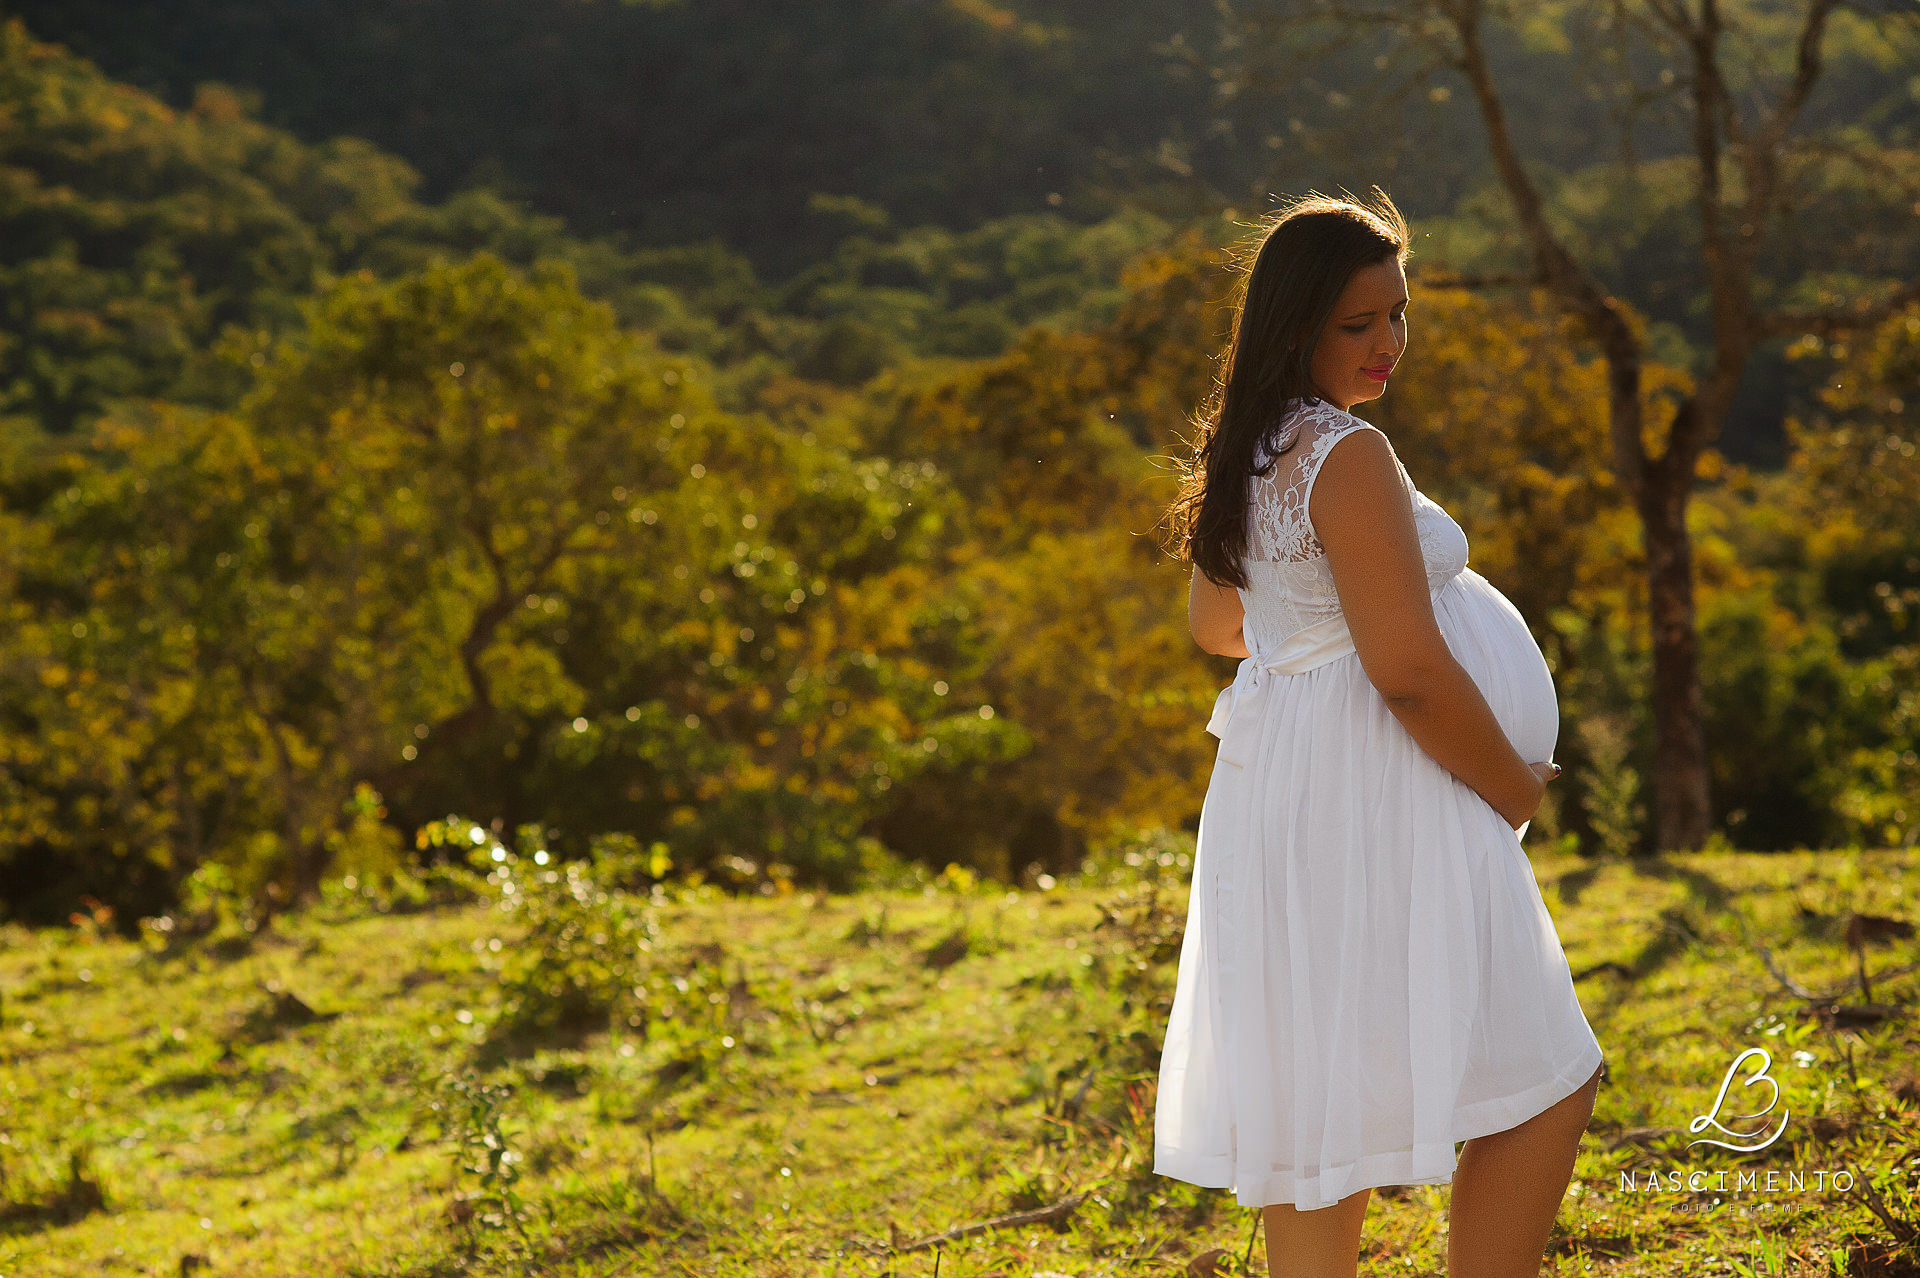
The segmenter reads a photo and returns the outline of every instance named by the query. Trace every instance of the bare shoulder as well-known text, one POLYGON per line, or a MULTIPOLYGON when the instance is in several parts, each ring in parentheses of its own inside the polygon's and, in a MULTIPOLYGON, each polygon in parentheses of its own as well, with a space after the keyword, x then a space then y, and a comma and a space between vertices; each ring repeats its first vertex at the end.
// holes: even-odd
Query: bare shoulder
POLYGON ((1336 536, 1351 523, 1376 523, 1382 511, 1394 505, 1408 505, 1402 468, 1387 436, 1374 425, 1352 417, 1315 441, 1324 450, 1307 488, 1307 510, 1316 532, 1327 545, 1323 525, 1336 536))
POLYGON ((1364 670, 1377 688, 1389 701, 1413 695, 1447 659, 1448 651, 1433 610, 1410 495, 1388 438, 1375 427, 1348 429, 1329 444, 1309 496, 1309 516, 1326 555, 1331 576, 1364 670))

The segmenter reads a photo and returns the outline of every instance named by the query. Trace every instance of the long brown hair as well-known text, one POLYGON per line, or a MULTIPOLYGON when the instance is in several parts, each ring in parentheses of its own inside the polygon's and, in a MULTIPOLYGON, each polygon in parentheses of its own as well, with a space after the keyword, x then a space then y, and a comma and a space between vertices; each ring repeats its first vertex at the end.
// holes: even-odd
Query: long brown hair
POLYGON ((1261 443, 1275 457, 1291 449, 1293 439, 1280 448, 1274 438, 1288 408, 1297 400, 1319 397, 1311 382, 1312 353, 1342 291, 1358 269, 1394 258, 1404 264, 1410 253, 1408 226, 1387 194, 1376 185, 1368 202, 1313 193, 1288 201, 1242 244, 1234 330, 1221 380, 1197 419, 1194 456, 1185 469, 1179 495, 1169 512, 1178 557, 1192 562, 1218 584, 1244 588, 1249 584, 1241 562, 1247 551, 1248 484, 1261 443))

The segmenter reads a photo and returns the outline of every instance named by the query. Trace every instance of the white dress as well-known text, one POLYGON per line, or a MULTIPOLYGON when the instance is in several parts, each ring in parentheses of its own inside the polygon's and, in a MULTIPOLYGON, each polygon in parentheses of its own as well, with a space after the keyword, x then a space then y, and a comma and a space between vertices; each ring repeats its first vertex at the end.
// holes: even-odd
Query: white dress
MULTIPOLYGON (((1202 810, 1176 988, 1163 1046, 1155 1118, 1155 1173, 1233 1192, 1240 1205, 1324 1208, 1366 1186, 1451 1183, 1458 1142, 1513 1127, 1574 1092, 1603 1061, 1517 830, 1467 784, 1428 755, 1393 715, 1360 666, 1306 503, 1321 462, 1342 437, 1376 427, 1321 400, 1293 404, 1279 434, 1299 438, 1251 488, 1243 660, 1206 727, 1221 738, 1202 810)), ((1515 606, 1468 565, 1467 537, 1445 510, 1419 492, 1403 467, 1440 630, 1525 761, 1550 761, 1560 722, 1550 670, 1515 606)))

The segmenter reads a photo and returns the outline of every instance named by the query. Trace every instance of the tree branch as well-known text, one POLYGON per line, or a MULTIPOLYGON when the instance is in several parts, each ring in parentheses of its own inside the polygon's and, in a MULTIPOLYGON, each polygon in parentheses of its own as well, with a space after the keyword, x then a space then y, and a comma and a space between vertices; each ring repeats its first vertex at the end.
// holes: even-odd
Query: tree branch
POLYGON ((1452 23, 1462 51, 1462 70, 1480 107, 1494 161, 1532 251, 1533 262, 1542 283, 1583 326, 1602 351, 1607 363, 1613 461, 1616 482, 1633 501, 1640 501, 1648 480, 1647 460, 1640 436, 1641 351, 1625 309, 1581 266, 1553 232, 1546 219, 1541 195, 1519 159, 1479 34, 1479 0, 1436 0, 1444 17, 1452 23))
POLYGON ((1920 203, 1920 172, 1910 172, 1907 167, 1890 161, 1883 155, 1856 144, 1846 135, 1837 131, 1802 136, 1794 145, 1802 155, 1836 157, 1849 161, 1873 176, 1883 192, 1897 192, 1904 203, 1920 203))
POLYGON ((1687 43, 1691 43, 1697 38, 1697 30, 1682 0, 1646 0, 1648 8, 1687 43))
POLYGON ((897 1227, 892 1227, 893 1238, 886 1244, 870 1243, 855 1239, 852 1244, 872 1254, 902 1253, 935 1247, 989 1230, 1055 1221, 1067 1216, 1092 1194, 1090 1189, 1072 1195, 1046 1207, 967 1223, 917 1240, 905 1241, 899 1238, 897 1227))
POLYGON ((1700 172, 1700 210, 1704 255, 1715 295, 1721 290, 1725 259, 1720 220, 1722 205, 1720 134, 1716 126, 1717 101, 1725 95, 1717 63, 1720 28, 1714 0, 1703 0, 1702 17, 1689 44, 1693 67, 1693 127, 1696 162, 1700 172))
MULTIPOLYGON (((1619 127, 1622 164, 1631 172, 1638 160, 1633 144, 1634 130, 1641 116, 1650 109, 1667 105, 1680 92, 1677 81, 1642 85, 1634 79, 1631 34, 1638 33, 1663 56, 1671 55, 1674 45, 1674 33, 1660 22, 1643 14, 1625 0, 1610 0, 1612 29, 1616 39, 1616 54, 1620 83, 1614 87, 1614 99, 1609 111, 1619 127)), ((1679 42, 1684 47, 1684 35, 1679 42)))
POLYGON ((1482 112, 1492 154, 1523 231, 1531 243, 1542 278, 1588 310, 1604 309, 1600 294, 1555 235, 1545 219, 1543 196, 1520 160, 1508 126, 1506 113, 1480 40, 1478 4, 1473 0, 1451 0, 1446 11, 1456 27, 1461 49, 1462 68, 1482 112))
POLYGON ((1413 280, 1430 287, 1457 288, 1476 290, 1535 286, 1544 282, 1537 273, 1503 272, 1490 272, 1466 274, 1444 270, 1411 272, 1413 280))
POLYGON ((1756 140, 1764 152, 1772 152, 1783 139, 1805 104, 1822 70, 1821 46, 1826 25, 1839 0, 1811 0, 1797 41, 1794 79, 1763 125, 1756 140))
POLYGON ((1740 151, 1746 190, 1740 213, 1744 260, 1750 262, 1758 251, 1765 223, 1772 215, 1777 201, 1781 152, 1786 136, 1804 106, 1821 72, 1821 46, 1827 22, 1839 0, 1811 0, 1797 41, 1795 73, 1792 82, 1757 131, 1751 143, 1740 151))
POLYGON ((1823 310, 1784 310, 1754 317, 1749 329, 1750 339, 1757 342, 1784 335, 1812 334, 1831 337, 1873 326, 1904 307, 1920 300, 1920 277, 1909 281, 1878 302, 1823 310))
POLYGON ((1718 431, 1751 349, 1747 337, 1752 307, 1751 267, 1765 215, 1754 215, 1751 198, 1732 226, 1738 247, 1729 246, 1723 218, 1727 213, 1721 177, 1723 146, 1720 121, 1728 97, 1718 63, 1723 28, 1716 0, 1703 0, 1690 50, 1692 114, 1695 159, 1699 172, 1698 211, 1709 290, 1714 339, 1711 366, 1695 394, 1683 402, 1669 432, 1669 442, 1658 463, 1669 482, 1689 480, 1709 437, 1718 431))

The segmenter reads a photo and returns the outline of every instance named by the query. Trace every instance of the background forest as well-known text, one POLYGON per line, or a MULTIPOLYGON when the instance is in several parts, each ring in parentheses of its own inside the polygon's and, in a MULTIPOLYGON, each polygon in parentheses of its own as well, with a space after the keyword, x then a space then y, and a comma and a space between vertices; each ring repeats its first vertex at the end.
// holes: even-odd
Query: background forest
MULTIPOLYGON (((63 920, 86 897, 128 928, 207 890, 234 893, 262 918, 333 879, 404 876, 446 855, 416 832, 451 813, 503 832, 536 825, 559 857, 622 852, 658 876, 839 888, 951 863, 1009 882, 1065 871, 1136 830, 1193 828, 1210 754, 1201 723, 1231 664, 1196 651, 1182 615, 1186 574, 1157 531, 1231 319, 1231 253, 1273 193, 1381 181, 1415 217, 1414 326, 1405 384, 1368 409, 1472 538, 1474 565, 1517 601, 1557 668, 1567 769, 1535 836, 1587 851, 1648 849, 1645 583, 1639 531, 1609 472, 1604 371, 1582 336, 1530 291, 1458 283, 1511 264, 1513 234, 1464 105, 1440 87, 1362 103, 1366 47, 1314 51, 1284 75, 1226 74, 1209 5, 871 3, 768 11, 741 4, 297 4, 12 2, 0 39, 0 823, 0 895, 20 920, 63 920)), ((1690 512, 1716 828, 1744 849, 1910 842, 1920 827, 1920 539, 1913 511, 1920 312, 1908 307, 1852 338, 1780 337, 1757 352, 1690 512)), ((1685 170, 1664 168, 1657 124, 1623 157, 1593 120, 1613 106, 1559 91, 1549 20, 1503 38, 1529 155, 1549 176, 1550 214, 1644 320, 1653 397, 1690 384, 1709 338, 1684 236, 1685 170)), ((1920 271, 1913 159, 1920 81, 1870 20, 1840 15, 1812 115, 1888 175, 1871 185, 1804 162, 1797 249, 1768 259, 1772 292, 1863 291, 1920 271)))

